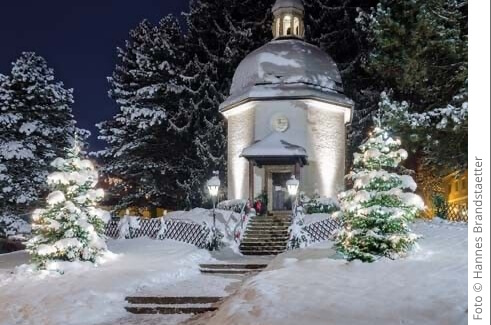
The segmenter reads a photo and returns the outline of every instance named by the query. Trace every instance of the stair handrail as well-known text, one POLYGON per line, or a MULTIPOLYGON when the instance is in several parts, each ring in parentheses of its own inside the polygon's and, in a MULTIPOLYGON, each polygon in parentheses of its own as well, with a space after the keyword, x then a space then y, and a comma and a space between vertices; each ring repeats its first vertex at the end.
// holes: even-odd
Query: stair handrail
POLYGON ((244 202, 244 203, 239 214, 239 220, 235 226, 234 229, 233 233, 234 235, 234 239, 236 243, 240 244, 241 240, 242 240, 244 227, 247 225, 248 217, 246 212, 246 208, 249 204, 249 200, 248 200, 244 202))

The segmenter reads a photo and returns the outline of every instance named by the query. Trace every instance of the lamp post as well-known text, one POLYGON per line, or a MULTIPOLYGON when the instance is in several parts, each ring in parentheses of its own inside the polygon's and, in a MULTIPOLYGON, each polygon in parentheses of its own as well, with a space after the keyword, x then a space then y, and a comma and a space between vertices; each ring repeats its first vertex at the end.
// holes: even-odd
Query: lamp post
POLYGON ((211 197, 212 197, 213 207, 213 229, 215 229, 216 225, 216 221, 215 208, 216 200, 218 193, 220 185, 220 181, 218 176, 218 172, 214 172, 214 176, 210 179, 208 180, 207 185, 208 190, 211 197))
POLYGON ((297 194, 299 185, 299 180, 296 179, 295 175, 292 175, 291 179, 289 179, 286 183, 287 189, 289 194, 292 198, 292 209, 293 217, 295 217, 296 213, 297 194))

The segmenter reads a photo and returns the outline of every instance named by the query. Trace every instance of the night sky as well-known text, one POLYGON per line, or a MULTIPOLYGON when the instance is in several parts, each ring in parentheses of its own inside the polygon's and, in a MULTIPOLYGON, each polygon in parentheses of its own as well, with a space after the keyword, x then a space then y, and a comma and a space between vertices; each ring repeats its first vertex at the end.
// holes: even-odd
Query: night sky
POLYGON ((56 79, 64 82, 67 88, 74 88, 75 102, 73 107, 78 126, 89 130, 93 133, 90 139, 91 150, 101 149, 105 144, 96 139, 98 134, 95 123, 108 119, 118 110, 113 101, 107 97, 108 86, 107 77, 111 75, 116 62, 116 46, 123 46, 130 30, 145 18, 154 23, 167 14, 172 13, 177 15, 188 10, 188 0, 50 0, 4 0, 0 5, 0 73, 9 74, 10 64, 24 51, 33 51, 47 59, 49 66, 55 69, 56 79))

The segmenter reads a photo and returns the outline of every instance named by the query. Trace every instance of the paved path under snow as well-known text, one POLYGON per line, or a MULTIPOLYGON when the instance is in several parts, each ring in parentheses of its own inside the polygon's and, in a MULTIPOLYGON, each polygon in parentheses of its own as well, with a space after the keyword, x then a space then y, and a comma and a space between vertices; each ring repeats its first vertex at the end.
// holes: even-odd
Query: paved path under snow
POLYGON ((23 251, 17 251, 12 253, 4 254, 0 254, 0 277, 2 277, 7 274, 11 273, 15 267, 29 262, 29 256, 27 252, 23 251))
MULTIPOLYGON (((256 273, 252 273, 248 275, 203 274, 197 274, 191 277, 181 281, 177 281, 157 290, 148 287, 143 290, 133 293, 132 296, 146 296, 150 297, 155 296, 174 296, 178 297, 187 296, 194 296, 198 297, 203 296, 212 297, 216 296, 227 297, 236 292, 243 282, 256 273)), ((180 325, 190 325, 205 324, 208 319, 213 316, 214 312, 208 312, 208 313, 196 315, 137 315, 129 314, 125 317, 114 322, 99 324, 102 325, 180 325)), ((242 256, 235 253, 231 249, 226 249, 219 252, 213 252, 209 263, 224 264, 268 264, 275 256, 242 256)))

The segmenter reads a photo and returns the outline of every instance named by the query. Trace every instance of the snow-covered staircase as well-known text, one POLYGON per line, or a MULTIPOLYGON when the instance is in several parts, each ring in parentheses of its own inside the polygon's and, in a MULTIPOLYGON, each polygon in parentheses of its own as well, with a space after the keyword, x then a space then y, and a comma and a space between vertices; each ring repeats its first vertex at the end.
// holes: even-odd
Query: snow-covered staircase
POLYGON ((290 214, 277 214, 273 216, 259 216, 255 217, 249 221, 246 231, 239 247, 242 254, 247 255, 275 255, 283 252, 286 250, 289 237, 288 229, 292 221, 290 214))
POLYGON ((217 310, 219 304, 223 297, 125 297, 128 304, 125 308, 128 312, 135 314, 199 314, 217 310))

